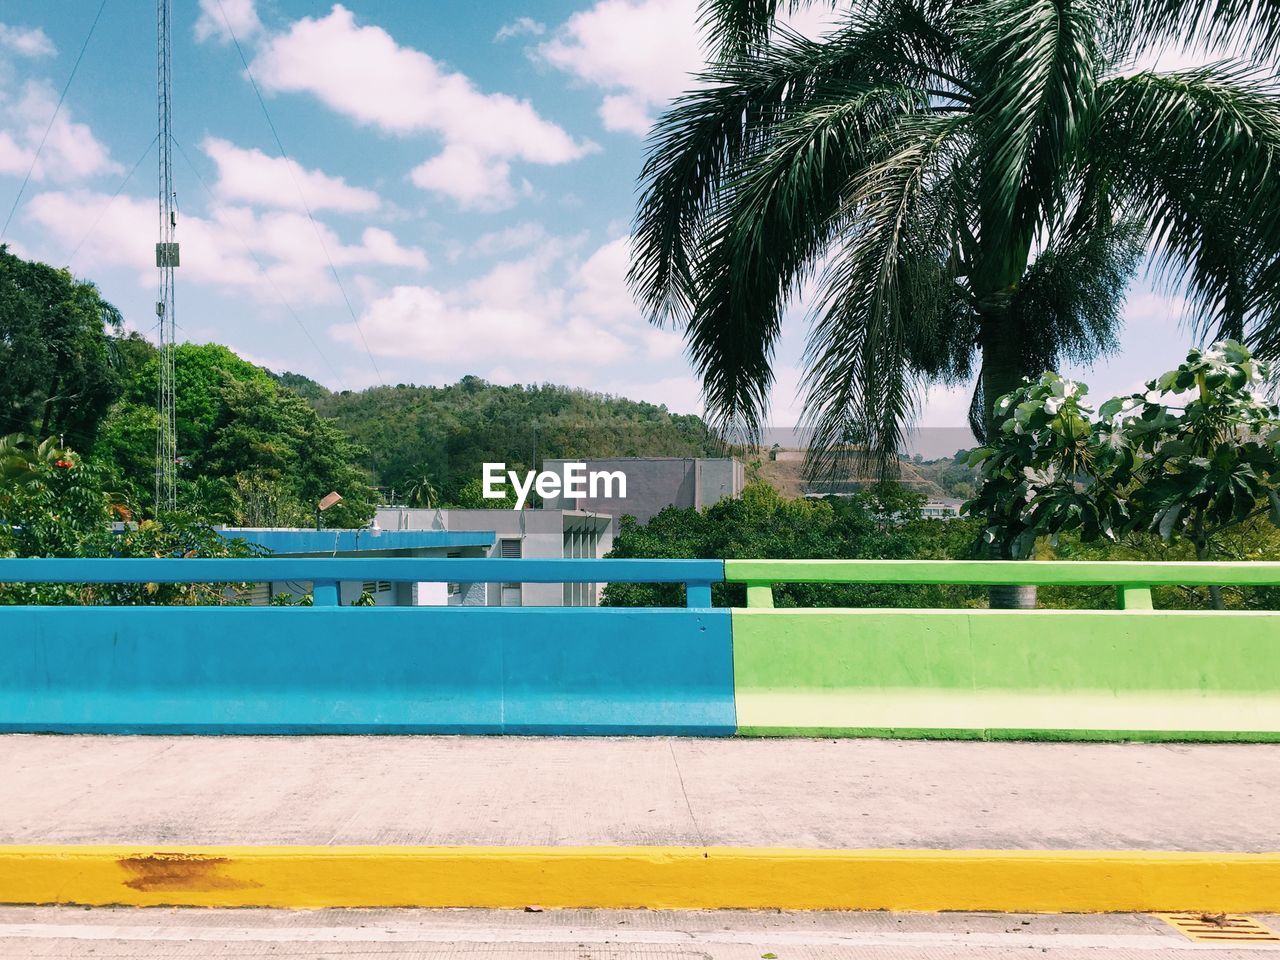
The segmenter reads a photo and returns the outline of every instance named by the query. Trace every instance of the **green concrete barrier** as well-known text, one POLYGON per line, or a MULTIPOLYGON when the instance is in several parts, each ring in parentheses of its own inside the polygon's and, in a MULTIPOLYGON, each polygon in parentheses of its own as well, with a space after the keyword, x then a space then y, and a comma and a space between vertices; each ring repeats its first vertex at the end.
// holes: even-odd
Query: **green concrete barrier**
POLYGON ((1148 586, 1155 584, 1266 585, 1280 583, 1280 564, 1175 564, 900 561, 726 561, 726 580, 747 583, 749 609, 733 611, 735 695, 740 735, 876 736, 953 738, 1280 741, 1280 612, 1153 611, 1148 586), (931 583, 1116 585, 1121 610, 1035 610, 772 609, 772 585, 782 582, 931 583))

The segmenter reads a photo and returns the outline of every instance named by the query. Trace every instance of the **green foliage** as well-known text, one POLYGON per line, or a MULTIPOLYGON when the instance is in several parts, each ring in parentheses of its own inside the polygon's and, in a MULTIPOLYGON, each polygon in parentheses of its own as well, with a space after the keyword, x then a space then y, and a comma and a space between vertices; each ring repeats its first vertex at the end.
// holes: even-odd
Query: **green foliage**
MULTIPOLYGON (((789 500, 761 482, 749 483, 740 499, 726 499, 703 511, 668 507, 643 525, 624 517, 610 557, 737 559, 753 558, 844 559, 948 559, 966 557, 978 533, 975 523, 961 520, 927 520, 919 517, 924 498, 890 483, 849 497, 789 500)), ((775 587, 775 603, 779 606, 955 606, 974 602, 981 592, 968 587, 787 584, 775 587)), ((683 605, 682 588, 678 585, 610 584, 604 592, 604 603, 615 606, 683 605)), ((713 599, 719 605, 745 605, 745 589, 742 584, 714 584, 713 599)))
MULTIPOLYGON (((16 434, 0 438, 0 556, 84 558, 127 557, 252 557, 259 552, 243 541, 223 539, 204 519, 189 513, 169 514, 162 519, 133 522, 131 510, 109 491, 111 472, 48 439, 38 443, 16 434)), ((175 605, 232 603, 243 584, 149 584, 0 584, 0 604, 46 604, 175 605)))
MULTIPOLYGON (((483 480, 477 476, 464 483, 455 496, 446 501, 447 506, 460 509, 514 509, 517 502, 516 496, 510 485, 502 487, 503 495, 501 499, 486 499, 483 495, 483 480)), ((537 499, 536 494, 531 494, 531 499, 537 499)))
POLYGON ((247 380, 225 379, 218 394, 219 406, 210 430, 211 443, 192 460, 196 474, 230 478, 247 515, 257 511, 247 509, 250 503, 272 502, 271 511, 293 520, 285 526, 307 522, 294 514, 309 515, 315 504, 332 490, 342 494, 343 501, 325 513, 325 524, 334 527, 363 527, 373 517, 376 497, 355 461, 362 453, 334 423, 319 416, 300 396, 279 388, 266 377, 247 380))
MULTIPOLYGON (((325 516, 330 526, 362 526, 372 517, 376 496, 358 462, 364 454, 339 427, 319 416, 301 396, 278 384, 272 376, 219 344, 180 344, 175 353, 180 471, 180 500, 211 520, 250 526, 294 526, 314 524, 314 503, 334 489, 343 495, 343 502, 325 516)), ((112 409, 93 451, 94 458, 113 465, 121 477, 120 487, 134 504, 149 504, 153 482, 156 427, 155 386, 158 376, 158 356, 149 343, 130 343, 132 358, 123 397, 112 409)))
POLYGON ((1031 556, 1038 536, 1080 529, 1085 540, 1094 540, 1105 531, 1113 535, 1109 501, 1101 503, 1079 483, 1084 476, 1093 479, 1110 459, 1110 448, 1097 442, 1092 418, 1093 408, 1085 398, 1088 387, 1047 371, 1040 379, 996 401, 995 412, 1005 418, 997 444, 972 451, 968 463, 981 469, 981 484, 974 499, 965 504, 965 512, 988 519, 983 539, 996 548, 996 555, 1020 560, 1031 556))
MULTIPOLYGON (((1078 534, 1064 534, 1038 545, 1036 559, 1161 562, 1182 562, 1196 559, 1195 545, 1186 539, 1163 540, 1158 535, 1135 532, 1123 535, 1117 542, 1104 539, 1083 543, 1078 534)), ((1210 609, 1214 608, 1280 610, 1280 587, 1229 587, 1215 588, 1177 585, 1151 587, 1156 609, 1210 609)), ((1235 561, 1280 561, 1280 530, 1265 518, 1256 518, 1218 534, 1214 539, 1213 559, 1235 561)), ((1115 606, 1115 589, 1110 586, 1078 588, 1043 586, 1038 589, 1038 604, 1042 607, 1061 608, 1106 609, 1115 606)))
POLYGON ((817 281, 805 360, 805 420, 813 427, 811 472, 847 450, 852 436, 876 462, 890 468, 925 386, 979 380, 970 419, 979 438, 998 430, 991 403, 1062 359, 1088 360, 1114 347, 1127 286, 1145 252, 1153 255, 1159 277, 1184 289, 1204 332, 1250 340, 1267 356, 1280 353, 1280 101, 1273 78, 1279 10, 1272 4, 1034 0, 876 0, 852 5, 839 27, 817 42, 776 27, 775 18, 805 1, 703 0, 702 17, 723 55, 655 126, 642 183, 629 280, 654 321, 680 326, 704 388, 713 428, 757 438, 774 374, 774 351, 786 312, 817 281), (1228 36, 1234 49, 1267 59, 1164 73, 1132 71, 1135 54, 1171 40, 1200 49, 1205 38, 1228 36))
POLYGON ((330 393, 289 373, 280 379, 304 391, 319 414, 332 418, 368 452, 361 459, 388 497, 404 503, 415 490, 420 496, 424 482, 436 492, 431 501, 449 505, 502 506, 498 501, 476 501, 469 486, 480 478, 483 462, 505 462, 511 470, 537 469, 545 459, 621 456, 690 456, 723 455, 724 448, 698 417, 672 414, 662 406, 552 385, 499 386, 472 376, 442 387, 405 385, 372 388, 359 392, 330 393))
POLYGON ((103 468, 58 445, 53 437, 40 442, 14 433, 0 438, 0 556, 41 557, 75 557, 87 548, 91 555, 105 555, 112 515, 112 498, 104 491, 110 475, 103 468))
POLYGON ((1029 555, 1038 536, 1074 534, 1085 543, 1151 534, 1166 542, 1185 541, 1199 560, 1223 555, 1226 534, 1265 518, 1280 527, 1280 408, 1258 395, 1268 372, 1241 344, 1226 340, 1205 351, 1194 348, 1181 366, 1148 383, 1145 392, 1107 401, 1095 415, 1084 387, 1049 372, 999 401, 996 408, 1005 417, 997 444, 973 452, 970 462, 981 466, 983 485, 965 510, 987 518, 986 538, 1016 556, 1029 555))
POLYGON ((309 607, 314 605, 314 599, 312 595, 307 595, 297 596, 287 593, 280 593, 271 597, 270 606, 304 606, 309 607))
POLYGON ((0 436, 15 433, 62 437, 65 443, 87 446, 94 439, 99 423, 120 390, 118 363, 109 334, 120 330, 122 321, 117 310, 101 299, 95 286, 75 280, 68 271, 18 258, 0 246, 0 436))

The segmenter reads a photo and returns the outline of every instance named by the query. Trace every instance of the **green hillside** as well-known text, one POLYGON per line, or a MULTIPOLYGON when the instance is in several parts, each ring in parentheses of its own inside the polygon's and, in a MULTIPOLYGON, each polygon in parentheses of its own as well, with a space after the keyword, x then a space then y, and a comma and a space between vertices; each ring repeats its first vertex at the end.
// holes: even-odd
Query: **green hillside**
POLYGON ((531 469, 546 459, 622 456, 701 456, 721 454, 723 447, 698 416, 672 414, 663 406, 551 384, 502 386, 471 376, 445 386, 400 385, 334 393, 301 375, 286 373, 275 376, 279 384, 304 396, 321 416, 334 420, 367 454, 361 461, 385 492, 401 501, 426 478, 442 502, 468 501, 485 461, 503 461, 512 469, 531 469))

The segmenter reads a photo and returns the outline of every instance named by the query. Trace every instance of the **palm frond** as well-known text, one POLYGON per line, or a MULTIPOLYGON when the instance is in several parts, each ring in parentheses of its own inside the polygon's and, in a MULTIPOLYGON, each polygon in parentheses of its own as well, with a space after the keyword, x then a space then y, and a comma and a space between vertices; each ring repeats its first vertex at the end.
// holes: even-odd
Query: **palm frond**
POLYGON ((1116 6, 1115 22, 1122 27, 1125 42, 1141 51, 1177 44, 1192 47, 1214 47, 1249 50, 1264 58, 1272 58, 1280 49, 1280 0, 1121 0, 1116 6))
POLYGON ((1083 364, 1117 348, 1117 333, 1122 327, 1126 291, 1145 253, 1145 233, 1137 223, 1123 222, 1099 226, 1088 234, 1063 240, 1044 249, 1027 271, 1010 301, 1009 316, 1023 346, 1023 366, 1029 370, 1055 370, 1063 359, 1083 364))
POLYGON ((773 123, 786 115, 793 103, 806 101, 819 79, 832 71, 838 52, 818 44, 792 44, 764 55, 721 66, 703 77, 704 86, 678 99, 655 125, 641 177, 641 198, 634 230, 633 254, 627 281, 655 321, 687 319, 697 300, 692 261, 707 217, 732 170, 765 140, 773 123))
MULTIPOLYGON (((823 292, 805 354, 805 409, 810 451, 809 472, 818 475, 853 454, 889 472, 914 414, 924 373, 912 362, 911 282, 927 275, 920 265, 949 263, 956 228, 947 215, 947 205, 934 202, 936 183, 949 181, 951 169, 967 150, 968 116, 932 114, 906 117, 883 139, 879 155, 854 182, 847 203, 849 231, 823 277, 823 292)), ((954 282, 949 270, 934 273, 940 286, 954 282)), ((945 304, 951 298, 941 292, 934 301, 945 304)))
POLYGON ((1138 74, 1101 83, 1085 152, 1091 178, 1108 181, 1127 217, 1143 223, 1156 253, 1157 280, 1188 292, 1197 330, 1204 335, 1269 337, 1280 321, 1273 305, 1280 301, 1280 275, 1274 266, 1280 254, 1280 100, 1273 82, 1259 78, 1250 66, 1229 64, 1188 71, 1138 74))
POLYGON ((786 32, 771 47, 713 67, 701 78, 702 86, 679 99, 655 126, 641 178, 641 198, 634 230, 633 258, 627 281, 655 322, 688 320, 698 299, 693 260, 709 216, 734 172, 771 148, 773 131, 796 114, 880 87, 950 88, 944 75, 954 56, 953 40, 926 15, 925 6, 935 0, 890 0, 851 19, 842 31, 822 44, 786 32))
POLYGON ((708 416, 721 434, 750 444, 758 438, 772 380, 771 361, 784 310, 811 272, 833 234, 839 229, 843 194, 853 172, 866 163, 868 145, 902 115, 929 106, 913 89, 850 90, 789 120, 775 131, 771 146, 727 186, 696 266, 699 300, 686 328, 689 355, 704 384, 704 398, 708 416))
POLYGON ((967 42, 972 45, 975 85, 982 91, 973 110, 981 122, 985 161, 979 196, 989 221, 982 226, 987 234, 1006 241, 983 244, 995 262, 984 263, 984 271, 991 275, 985 286, 1000 289, 1011 274, 1015 279, 1025 265, 1025 255, 1037 230, 1063 206, 1065 181, 1061 174, 1065 160, 1072 152, 1097 79, 1110 63, 1095 0, 984 0, 967 10, 961 19, 967 42))
POLYGON ((817 3, 834 8, 840 0, 703 0, 699 12, 699 25, 714 49, 725 59, 735 58, 767 41, 778 17, 817 3))

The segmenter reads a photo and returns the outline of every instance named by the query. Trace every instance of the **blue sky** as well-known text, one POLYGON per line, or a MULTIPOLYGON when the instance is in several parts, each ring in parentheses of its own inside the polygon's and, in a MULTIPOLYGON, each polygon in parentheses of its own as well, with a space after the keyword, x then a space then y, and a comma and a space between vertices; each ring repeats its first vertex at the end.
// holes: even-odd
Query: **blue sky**
MULTIPOLYGON (((622 281, 646 124, 699 64, 696 0, 493 0, 482 4, 390 0, 175 0, 175 128, 183 267, 179 270, 177 316, 181 339, 222 342, 265 366, 302 372, 336 389, 397 382, 444 383, 470 373, 498 382, 556 382, 658 402, 681 412, 698 412, 698 391, 676 334, 648 326, 630 301, 622 281), (285 166, 228 32, 229 24, 239 38, 294 167, 285 166), (359 323, 358 330, 325 257, 333 261, 359 323)), ((96 282, 136 329, 150 332, 154 322, 155 138, 155 33, 153 4, 110 0, 6 239, 19 253, 63 265, 96 282)), ((0 10, 0 217, 7 214, 94 14, 99 0, 8 0, 0 10)), ((1128 390, 1179 361, 1187 346, 1179 302, 1139 282, 1132 291, 1121 353, 1080 374, 1099 396, 1128 390)), ((793 423, 805 318, 796 310, 779 351, 771 422, 793 423)), ((924 427, 963 425, 967 388, 932 390, 920 417, 924 427)), ((818 33, 826 13, 799 14, 798 28, 818 33)))

